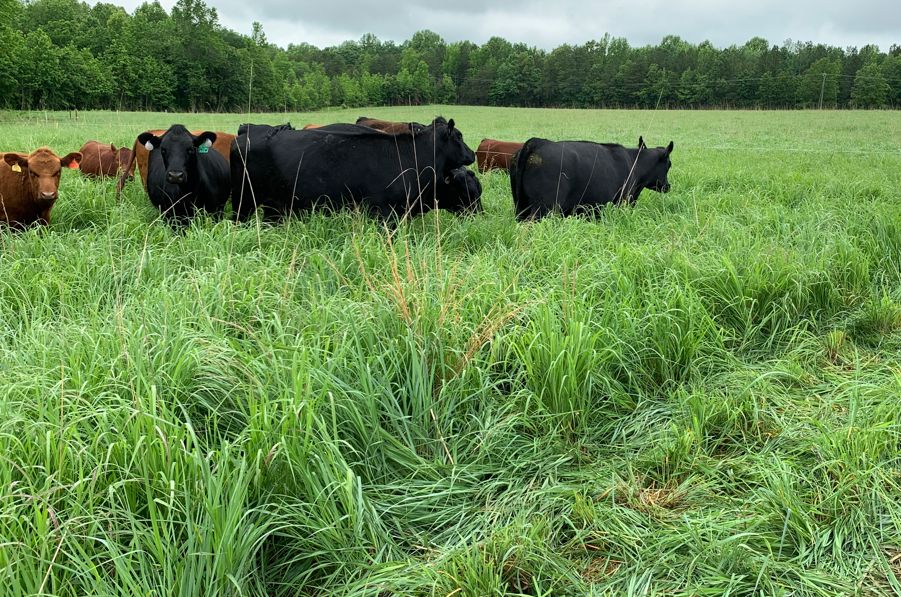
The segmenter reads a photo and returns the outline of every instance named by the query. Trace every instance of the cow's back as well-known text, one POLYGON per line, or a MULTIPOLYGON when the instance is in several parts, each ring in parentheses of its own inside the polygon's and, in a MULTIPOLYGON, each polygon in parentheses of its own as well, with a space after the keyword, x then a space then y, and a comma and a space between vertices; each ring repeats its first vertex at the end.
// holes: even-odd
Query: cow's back
POLYGON ((407 195, 411 199, 434 183, 435 177, 429 166, 433 150, 428 135, 414 139, 412 135, 386 135, 359 125, 341 124, 303 131, 290 131, 273 137, 270 152, 276 173, 274 193, 292 209, 307 209, 319 203, 338 208, 348 204, 365 203, 369 211, 385 215, 404 206, 394 204, 407 195))
POLYGON ((88 141, 79 150, 82 154, 82 159, 79 165, 79 168, 82 175, 90 177, 112 177, 116 176, 120 167, 119 152, 113 145, 96 141, 88 141))
POLYGON ((515 154, 523 147, 523 143, 499 141, 485 138, 481 141, 476 152, 476 158, 478 166, 480 172, 484 172, 494 169, 500 169, 509 170, 515 154))
POLYGON ((396 135, 422 132, 427 126, 416 122, 397 122, 365 117, 359 117, 355 124, 359 126, 363 126, 389 134, 396 135))
POLYGON ((630 160, 628 151, 622 146, 581 141, 567 141, 555 142, 542 139, 530 139, 519 152, 511 171, 511 186, 517 218, 541 218, 555 210, 564 215, 570 215, 581 209, 605 204, 617 200, 617 195, 629 175, 630 160))
POLYGON ((96 177, 102 175, 102 144, 97 141, 86 141, 79 150, 82 154, 82 160, 80 163, 80 173, 85 176, 92 177, 96 177))

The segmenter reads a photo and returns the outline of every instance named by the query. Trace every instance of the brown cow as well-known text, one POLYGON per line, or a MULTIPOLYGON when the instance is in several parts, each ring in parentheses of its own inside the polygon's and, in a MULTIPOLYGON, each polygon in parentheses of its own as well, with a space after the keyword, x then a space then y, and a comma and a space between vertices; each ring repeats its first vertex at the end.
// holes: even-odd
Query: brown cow
POLYGON ((319 124, 315 124, 312 123, 305 125, 302 130, 317 129, 322 127, 326 125, 319 124))
POLYGON ((359 117, 356 122, 357 125, 365 126, 390 134, 407 134, 412 131, 418 133, 420 129, 424 128, 424 125, 413 122, 396 122, 370 118, 366 117, 359 117))
POLYGON ((92 140, 86 142, 80 149, 83 158, 80 164, 80 169, 82 174, 89 177, 112 177, 117 176, 119 170, 131 161, 132 155, 132 150, 123 147, 118 149, 114 145, 92 140))
POLYGON ((493 169, 501 169, 508 170, 514 155, 523 147, 523 143, 500 141, 485 138, 481 141, 476 152, 476 157, 479 171, 483 173, 493 169))
POLYGON ((34 224, 48 225, 50 221, 50 212, 58 197, 58 190, 62 168, 66 167, 76 169, 82 157, 80 152, 72 152, 61 159, 47 147, 42 147, 29 154, 11 152, 2 154, 0 165, 0 222, 4 222, 14 228, 25 228, 34 224))
MULTIPOLYGON (((116 191, 118 198, 126 181, 133 174, 135 162, 139 171, 145 192, 147 191, 147 176, 149 156, 149 152, 144 145, 140 144, 136 139, 132 148, 132 157, 119 179, 116 191)), ((231 145, 236 135, 223 132, 216 132, 216 139, 211 147, 222 155, 228 163, 230 157, 231 145)), ((162 137, 168 129, 146 131, 157 137, 162 137)), ((192 135, 198 136, 205 132, 201 129, 189 131, 192 135)))

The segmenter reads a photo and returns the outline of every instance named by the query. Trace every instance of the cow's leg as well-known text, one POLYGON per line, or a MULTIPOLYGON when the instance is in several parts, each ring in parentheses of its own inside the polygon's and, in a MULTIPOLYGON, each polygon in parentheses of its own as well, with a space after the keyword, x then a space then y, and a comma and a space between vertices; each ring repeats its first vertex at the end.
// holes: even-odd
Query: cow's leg
POLYGON ((172 205, 165 213, 168 223, 177 230, 182 231, 186 226, 190 224, 194 206, 183 198, 172 205))
POLYGON ((533 219, 534 208, 528 206, 521 209, 517 209, 515 216, 517 221, 521 222, 526 221, 533 219))
POLYGON ((210 199, 205 204, 204 209, 214 217, 214 219, 219 220, 224 216, 225 208, 226 201, 214 201, 210 199))
POLYGON ((538 205, 533 204, 521 212, 517 214, 517 221, 532 221, 541 219, 547 216, 550 212, 549 207, 543 203, 536 204, 538 205))
POLYGON ((238 222, 246 222, 256 209, 257 207, 248 184, 244 184, 242 189, 239 189, 237 193, 233 193, 232 200, 232 206, 234 218, 238 222))
POLYGON ((280 222, 284 221, 293 213, 301 213, 303 209, 292 210, 287 207, 281 207, 267 203, 263 203, 259 208, 261 210, 263 220, 267 222, 280 222))

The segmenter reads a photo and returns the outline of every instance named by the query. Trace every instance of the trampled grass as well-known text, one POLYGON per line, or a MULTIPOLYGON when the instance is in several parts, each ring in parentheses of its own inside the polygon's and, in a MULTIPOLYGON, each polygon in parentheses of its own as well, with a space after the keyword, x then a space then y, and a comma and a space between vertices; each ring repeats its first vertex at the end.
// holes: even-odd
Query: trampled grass
POLYGON ((0 149, 15 150, 46 144, 63 153, 91 138, 128 144, 140 130, 173 124, 232 131, 239 122, 333 122, 365 115, 424 121, 438 113, 455 118, 473 148, 483 136, 514 140, 538 136, 660 145, 675 140, 670 195, 645 193, 634 208, 608 208, 594 220, 550 218, 534 224, 515 224, 506 173, 483 174, 485 215, 469 218, 433 213, 388 232, 378 222, 351 214, 303 216, 278 225, 199 221, 179 235, 164 226, 134 181, 116 204, 113 183, 88 181, 66 171, 51 229, 0 235, 0 593, 62 595, 883 595, 901 592, 901 115, 890 112, 609 112, 423 107, 290 115, 78 114, 3 114, 0 149))

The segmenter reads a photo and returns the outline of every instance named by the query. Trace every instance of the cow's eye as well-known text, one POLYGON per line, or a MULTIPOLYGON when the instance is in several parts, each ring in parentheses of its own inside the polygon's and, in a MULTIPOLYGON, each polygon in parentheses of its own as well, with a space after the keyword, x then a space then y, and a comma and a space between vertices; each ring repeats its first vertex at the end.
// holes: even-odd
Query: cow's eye
POLYGON ((196 151, 195 148, 192 147, 188 149, 188 153, 189 155, 193 155, 196 151))

